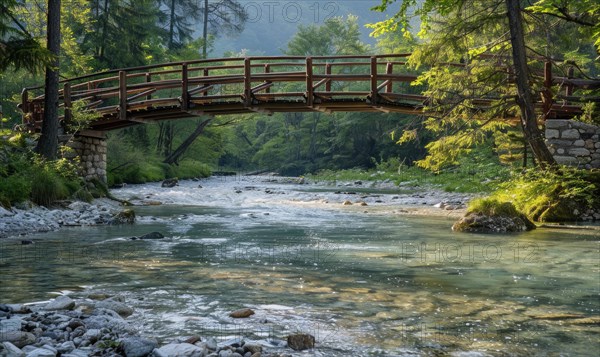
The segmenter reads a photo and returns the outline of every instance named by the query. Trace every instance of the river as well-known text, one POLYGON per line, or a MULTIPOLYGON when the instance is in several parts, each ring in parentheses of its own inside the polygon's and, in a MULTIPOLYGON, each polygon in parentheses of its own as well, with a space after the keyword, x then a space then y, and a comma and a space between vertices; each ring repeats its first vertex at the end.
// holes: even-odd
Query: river
POLYGON ((597 230, 543 229, 516 235, 482 235, 451 232, 452 218, 402 214, 405 192, 291 183, 287 180, 267 177, 222 177, 193 182, 188 180, 173 188, 161 188, 159 184, 131 185, 113 192, 118 197, 138 202, 163 204, 134 207, 138 217, 137 224, 125 226, 70 227, 29 236, 37 244, 21 246, 19 237, 0 240, 0 301, 17 303, 48 299, 61 292, 83 297, 91 293, 121 294, 136 311, 132 318, 143 333, 164 340, 190 334, 210 335, 222 340, 242 336, 265 341, 279 340, 293 332, 314 334, 318 345, 309 354, 320 356, 400 356, 433 355, 445 352, 460 356, 548 355, 597 356, 600 331, 600 237, 597 230), (257 313, 248 319, 231 319, 227 313, 247 306, 257 313), (129 238, 156 231, 166 236, 159 240, 133 240, 129 238), (355 202, 351 207, 341 205, 346 198, 355 202), (366 201, 368 206, 356 205, 358 200, 366 201))

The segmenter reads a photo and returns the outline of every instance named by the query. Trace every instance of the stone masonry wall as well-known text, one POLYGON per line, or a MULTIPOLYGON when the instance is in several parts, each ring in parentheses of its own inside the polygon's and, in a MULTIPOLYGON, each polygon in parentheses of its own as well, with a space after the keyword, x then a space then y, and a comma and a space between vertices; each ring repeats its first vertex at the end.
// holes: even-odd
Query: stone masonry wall
POLYGON ((588 169, 595 168, 600 168, 600 142, 599 138, 600 132, 600 127, 572 120, 548 119, 546 123, 545 133, 546 143, 558 164, 571 166, 588 169))
POLYGON ((95 178, 105 183, 107 182, 107 174, 106 170, 107 166, 106 156, 107 150, 107 143, 105 138, 78 136, 70 146, 76 151, 80 158, 81 172, 82 178, 83 176, 87 182, 95 178))

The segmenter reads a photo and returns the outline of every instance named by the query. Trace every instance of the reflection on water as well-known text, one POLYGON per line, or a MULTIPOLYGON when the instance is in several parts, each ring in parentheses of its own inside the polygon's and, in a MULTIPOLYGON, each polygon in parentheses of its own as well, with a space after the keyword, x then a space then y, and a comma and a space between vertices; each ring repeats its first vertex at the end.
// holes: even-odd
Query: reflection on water
POLYGON ((123 294, 136 309, 135 317, 144 333, 164 338, 195 333, 210 334, 222 338, 246 334, 258 339, 282 338, 293 331, 311 333, 317 337, 318 347, 314 354, 325 356, 404 355, 459 351, 482 351, 495 356, 507 352, 519 355, 594 355, 600 330, 599 277, 600 241, 597 231, 541 230, 519 235, 482 235, 456 234, 449 231, 452 221, 444 218, 404 217, 369 213, 323 204, 338 199, 330 190, 300 190, 300 186, 274 183, 213 180, 204 181, 201 191, 188 183, 178 188, 162 190, 155 185, 136 186, 116 193, 125 198, 135 196, 175 202, 179 199, 187 206, 136 207, 141 222, 133 226, 72 228, 31 236, 37 244, 22 247, 17 239, 0 240, 0 301, 13 302, 49 299, 52 292, 69 290, 82 295, 94 291, 123 294), (229 311, 243 307, 252 307, 257 314, 240 322, 227 317, 229 311), (165 239, 148 241, 127 239, 153 231, 163 232, 165 239))

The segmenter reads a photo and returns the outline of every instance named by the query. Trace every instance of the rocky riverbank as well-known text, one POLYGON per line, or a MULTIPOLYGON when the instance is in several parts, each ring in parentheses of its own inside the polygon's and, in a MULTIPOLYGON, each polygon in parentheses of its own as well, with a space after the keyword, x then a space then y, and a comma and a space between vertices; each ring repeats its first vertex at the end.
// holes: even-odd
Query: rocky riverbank
MULTIPOLYGON (((109 297, 99 294, 76 299, 63 295, 49 302, 23 305, 13 304, 0 304, 0 356, 13 357, 56 357, 113 356, 140 357, 146 356, 163 357, 261 357, 291 356, 284 350, 306 350, 314 347, 314 337, 310 335, 289 335, 287 341, 273 339, 269 340, 253 341, 236 338, 225 341, 219 341, 211 337, 194 335, 180 337, 160 343, 155 338, 138 335, 136 327, 127 319, 135 311, 125 303, 124 298, 117 296, 109 297)), ((232 312, 230 316, 234 315, 246 309, 232 312)), ((246 313, 238 318, 248 317, 246 313)))
POLYGON ((25 235, 38 232, 45 232, 57 230, 64 226, 86 226, 118 223, 116 216, 122 209, 118 202, 107 199, 98 199, 90 203, 78 201, 72 202, 64 202, 56 207, 51 209, 41 206, 35 206, 32 204, 24 204, 9 210, 0 206, 0 238, 11 236, 25 235))

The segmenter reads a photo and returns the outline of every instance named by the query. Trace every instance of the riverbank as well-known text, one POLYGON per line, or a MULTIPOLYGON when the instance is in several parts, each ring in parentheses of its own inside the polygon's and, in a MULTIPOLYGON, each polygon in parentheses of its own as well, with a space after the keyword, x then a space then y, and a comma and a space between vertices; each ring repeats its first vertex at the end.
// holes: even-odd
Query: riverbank
POLYGON ((113 220, 116 214, 122 210, 118 202, 108 199, 95 199, 92 203, 88 203, 81 201, 65 201, 56 204, 55 208, 47 208, 43 206, 39 206, 29 203, 8 210, 0 206, 0 238, 12 236, 24 236, 35 233, 54 231, 62 227, 87 226, 110 224, 113 220))

